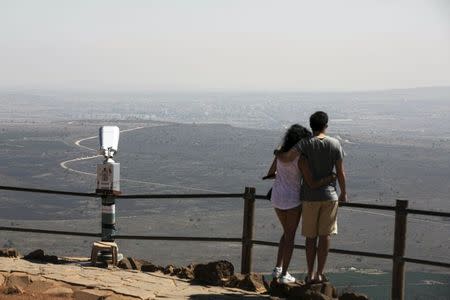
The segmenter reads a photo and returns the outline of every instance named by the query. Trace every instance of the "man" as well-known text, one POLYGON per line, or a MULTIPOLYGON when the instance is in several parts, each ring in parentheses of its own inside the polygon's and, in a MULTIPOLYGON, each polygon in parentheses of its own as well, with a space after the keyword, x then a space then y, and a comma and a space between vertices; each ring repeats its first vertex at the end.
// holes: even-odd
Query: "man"
POLYGON ((311 115, 310 120, 310 126, 313 132, 313 138, 300 141, 291 152, 289 156, 293 158, 300 153, 303 158, 303 162, 309 166, 312 175, 315 180, 331 175, 335 168, 340 189, 340 195, 337 194, 335 182, 313 189, 303 179, 300 197, 302 201, 303 218, 302 225, 302 234, 306 239, 306 254, 308 273, 306 280, 308 282, 322 282, 327 280, 323 273, 330 246, 330 234, 337 234, 337 218, 338 202, 347 202, 346 181, 343 162, 344 152, 338 140, 334 138, 327 136, 325 132, 328 126, 328 116, 325 112, 319 111, 311 115), (318 263, 316 275, 314 273, 314 266, 316 255, 318 263), (316 249, 317 242, 318 238, 318 245, 316 249))

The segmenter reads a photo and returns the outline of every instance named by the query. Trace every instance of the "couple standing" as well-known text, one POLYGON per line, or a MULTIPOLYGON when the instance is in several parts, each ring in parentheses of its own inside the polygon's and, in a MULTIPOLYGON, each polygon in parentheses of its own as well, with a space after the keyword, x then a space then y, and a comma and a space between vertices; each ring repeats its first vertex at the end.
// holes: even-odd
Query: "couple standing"
POLYGON ((290 275, 287 271, 294 248, 295 235, 302 213, 302 234, 306 239, 306 256, 308 272, 305 279, 307 283, 328 281, 323 272, 328 254, 330 243, 330 235, 337 234, 337 218, 338 202, 345 202, 347 199, 345 177, 343 162, 344 152, 338 140, 328 136, 325 133, 328 126, 328 117, 325 112, 319 111, 310 116, 310 126, 313 132, 312 134, 303 126, 296 124, 291 126, 285 134, 282 146, 276 151, 274 160, 266 178, 270 178, 276 174, 271 196, 271 201, 283 228, 283 234, 280 240, 276 265, 273 271, 273 276, 278 279, 280 283, 288 283, 295 282, 295 278, 290 275), (339 184, 340 192, 339 197, 336 190, 336 178, 339 184), (317 270, 314 274, 314 265, 317 256, 317 270))

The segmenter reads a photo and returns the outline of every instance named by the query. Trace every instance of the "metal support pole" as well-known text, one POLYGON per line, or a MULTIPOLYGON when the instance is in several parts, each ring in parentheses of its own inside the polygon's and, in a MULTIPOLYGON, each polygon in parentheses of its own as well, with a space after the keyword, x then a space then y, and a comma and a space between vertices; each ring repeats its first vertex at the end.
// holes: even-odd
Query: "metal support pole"
POLYGON ((115 220, 115 196, 111 194, 106 194, 101 197, 102 199, 102 215, 101 219, 102 229, 102 242, 114 242, 114 236, 116 231, 115 220))
POLYGON ((405 274, 405 262, 404 260, 406 244, 407 216, 407 212, 408 202, 407 200, 396 200, 395 223, 394 244, 393 259, 393 263, 391 295, 392 300, 404 300, 405 274))
POLYGON ((250 274, 252 267, 252 249, 253 245, 254 223, 254 215, 255 193, 255 188, 251 187, 246 187, 244 195, 244 211, 243 226, 242 243, 241 266, 241 274, 250 274))

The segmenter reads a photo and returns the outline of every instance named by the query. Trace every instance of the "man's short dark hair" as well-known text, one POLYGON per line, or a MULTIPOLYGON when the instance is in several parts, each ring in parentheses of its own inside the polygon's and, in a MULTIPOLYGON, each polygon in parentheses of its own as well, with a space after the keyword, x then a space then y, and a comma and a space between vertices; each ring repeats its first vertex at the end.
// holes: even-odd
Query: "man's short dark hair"
POLYGON ((310 116, 310 126, 313 131, 318 132, 322 131, 327 128, 328 122, 328 116, 325 112, 321 111, 318 111, 316 112, 310 116))

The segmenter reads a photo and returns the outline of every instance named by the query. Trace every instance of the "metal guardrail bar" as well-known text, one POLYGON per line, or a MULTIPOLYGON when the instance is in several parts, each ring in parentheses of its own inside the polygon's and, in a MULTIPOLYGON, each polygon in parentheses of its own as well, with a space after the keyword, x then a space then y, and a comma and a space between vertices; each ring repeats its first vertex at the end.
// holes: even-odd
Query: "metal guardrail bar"
MULTIPOLYGON (((116 196, 117 199, 172 199, 195 198, 240 198, 245 195, 241 193, 231 193, 227 194, 222 194, 142 194, 120 195, 116 196)), ((37 193, 50 194, 86 197, 92 197, 94 198, 101 197, 101 194, 93 193, 74 192, 32 188, 25 188, 9 186, 0 186, 0 190, 37 193)), ((372 204, 347 202, 345 203, 340 203, 339 206, 384 210, 395 211, 395 206, 372 204)), ((414 209, 407 209, 407 212, 413 214, 446 217, 450 217, 450 212, 443 212, 414 209)), ((264 200, 268 200, 266 195, 255 195, 255 199, 264 200)))
POLYGON ((101 237, 101 233, 97 233, 77 232, 68 231, 48 230, 38 229, 28 228, 10 227, 0 226, 0 231, 4 231, 25 232, 37 233, 48 234, 63 235, 78 236, 97 237, 101 237))
POLYGON ((243 194, 233 193, 225 194, 227 193, 220 194, 216 193, 218 194, 146 194, 124 195, 120 195, 116 196, 116 199, 171 199, 192 198, 241 198, 245 195, 243 194))
MULTIPOLYGON (((363 203, 351 202, 347 202, 343 203, 339 203, 339 206, 350 207, 362 208, 373 209, 395 211, 395 206, 386 205, 372 204, 363 203)), ((267 200, 268 202, 267 196, 263 195, 255 195, 255 199, 263 200, 267 200)))
POLYGON ((405 258, 402 259, 406 262, 420 264, 429 265, 433 266, 450 268, 450 263, 440 262, 426 260, 410 258, 405 257, 405 258))
MULTIPOLYGON (((128 235, 114 235, 114 239, 124 239, 147 240, 156 240, 179 241, 193 241, 226 242, 242 242, 242 238, 210 237, 191 237, 169 236, 150 236, 128 235)), ((28 232, 35 233, 76 236, 101 237, 101 233, 96 233, 76 232, 68 231, 48 230, 28 228, 10 227, 0 226, 0 231, 28 232)))
POLYGON ((243 240, 240 238, 214 237, 192 237, 170 236, 150 236, 128 235, 114 235, 115 240, 116 239, 124 239, 149 240, 153 240, 176 241, 189 241, 212 242, 240 242, 243 240))
MULTIPOLYGON (((351 255, 380 258, 385 259, 392 259, 394 255, 388 254, 384 254, 380 253, 368 252, 359 251, 347 250, 330 248, 329 252, 333 253, 351 255)), ((260 245, 278 247, 280 243, 275 242, 271 242, 258 240, 254 240, 253 243, 257 245, 260 245)), ((305 245, 297 245, 297 244, 293 246, 296 249, 305 249, 305 245)))
POLYGON ((5 190, 23 192, 39 193, 50 194, 64 195, 71 196, 95 197, 99 197, 101 196, 95 193, 86 193, 76 192, 62 191, 43 189, 30 188, 26 188, 7 186, 0 186, 0 190, 5 190))
POLYGON ((413 214, 424 215, 435 216, 446 217, 450 217, 450 212, 442 212, 432 211, 413 209, 406 209, 407 213, 413 214))
POLYGON ((395 211, 395 206, 383 205, 374 204, 360 203, 346 202, 344 203, 339 203, 339 206, 348 207, 364 208, 369 209, 386 210, 391 211, 395 211))
MULTIPOLYGON (((128 235, 114 235, 115 239, 149 240, 183 241, 215 242, 228 242, 235 243, 242 242, 242 238, 198 237, 189 237, 167 236, 150 236, 128 235)), ((0 231, 29 232, 34 233, 75 236, 98 237, 102 237, 100 233, 75 232, 69 231, 46 230, 29 228, 8 227, 0 226, 0 231)), ((386 254, 338 249, 332 249, 329 250, 332 253, 370 257, 386 259, 392 259, 394 255, 386 254)), ((406 258, 402 259, 406 262, 428 265, 440 267, 450 268, 450 263, 425 260, 420 259, 406 258)), ((271 246, 278 247, 279 243, 257 240, 253 240, 252 243, 256 245, 271 246)), ((304 245, 295 245, 295 249, 305 249, 304 245)))

